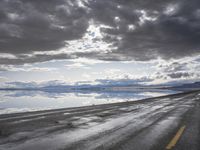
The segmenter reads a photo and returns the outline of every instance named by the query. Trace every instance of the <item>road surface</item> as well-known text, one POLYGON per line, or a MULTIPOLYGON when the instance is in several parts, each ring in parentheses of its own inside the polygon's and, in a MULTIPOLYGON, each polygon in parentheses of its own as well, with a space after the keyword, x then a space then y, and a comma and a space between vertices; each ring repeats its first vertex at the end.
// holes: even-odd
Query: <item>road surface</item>
POLYGON ((130 102, 83 107, 53 110, 2 115, 0 117, 0 150, 162 150, 166 149, 181 150, 200 150, 200 99, 200 92, 196 91, 197 92, 191 92, 142 100, 135 102, 130 102))

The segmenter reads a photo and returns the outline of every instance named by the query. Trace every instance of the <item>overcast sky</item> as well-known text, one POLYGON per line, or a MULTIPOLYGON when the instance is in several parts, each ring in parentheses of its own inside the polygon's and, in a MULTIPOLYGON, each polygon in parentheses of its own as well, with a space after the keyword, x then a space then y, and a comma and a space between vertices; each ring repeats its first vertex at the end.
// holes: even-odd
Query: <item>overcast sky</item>
POLYGON ((94 81, 98 79, 111 79, 117 80, 124 79, 139 80, 151 83, 158 83, 180 81, 185 81, 190 82, 199 80, 200 62, 200 0, 0 0, 0 83, 18 81, 30 82, 33 81, 40 82, 54 80, 62 80, 71 83, 79 81, 94 81))

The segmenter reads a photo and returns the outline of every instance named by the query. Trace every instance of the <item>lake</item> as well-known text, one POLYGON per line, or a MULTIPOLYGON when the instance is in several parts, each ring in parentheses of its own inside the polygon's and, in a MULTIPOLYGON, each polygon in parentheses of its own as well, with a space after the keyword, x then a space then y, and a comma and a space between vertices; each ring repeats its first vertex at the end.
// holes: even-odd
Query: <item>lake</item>
POLYGON ((118 92, 120 91, 106 92, 92 92, 88 91, 70 92, 56 92, 32 91, 24 90, 8 91, 4 90, 6 91, 0 91, 0 114, 3 114, 21 112, 34 111, 41 110, 56 109, 63 108, 76 107, 92 105, 104 104, 111 103, 141 100, 147 98, 160 96, 177 93, 178 92, 167 90, 145 91, 124 91, 118 92))

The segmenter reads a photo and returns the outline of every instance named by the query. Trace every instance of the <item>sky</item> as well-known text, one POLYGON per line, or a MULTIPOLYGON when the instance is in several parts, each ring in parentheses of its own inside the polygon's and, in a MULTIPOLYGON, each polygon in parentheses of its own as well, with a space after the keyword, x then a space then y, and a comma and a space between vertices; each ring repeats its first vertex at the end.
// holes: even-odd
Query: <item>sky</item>
POLYGON ((89 83, 93 84, 103 80, 133 80, 147 84, 153 84, 181 82, 192 82, 199 81, 200 69, 200 1, 196 0, 108 0, 13 0, 0 0, 0 84, 11 82, 48 82, 53 80, 62 81, 69 84, 78 83, 89 83))

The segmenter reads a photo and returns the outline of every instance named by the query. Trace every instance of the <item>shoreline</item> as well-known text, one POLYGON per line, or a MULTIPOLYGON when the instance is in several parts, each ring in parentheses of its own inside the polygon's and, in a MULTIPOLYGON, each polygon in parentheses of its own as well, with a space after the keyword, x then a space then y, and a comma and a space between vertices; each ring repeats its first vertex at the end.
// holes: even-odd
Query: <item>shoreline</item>
POLYGON ((51 109, 53 108, 43 110, 39 110, 27 111, 20 112, 6 113, 0 114, 0 117, 5 116, 5 117, 7 116, 9 117, 11 115, 18 115, 26 113, 29 114, 33 113, 46 112, 56 111, 70 109, 68 110, 72 109, 85 108, 96 107, 100 106, 113 105, 124 105, 129 104, 140 103, 140 101, 146 102, 144 101, 150 101, 156 98, 162 98, 171 96, 175 96, 180 94, 184 94, 196 92, 200 91, 198 90, 192 90, 190 91, 180 91, 177 93, 170 94, 159 96, 152 97, 148 98, 140 99, 132 101, 116 102, 111 103, 99 104, 95 105, 95 104, 83 106, 73 107, 61 108, 51 109))

